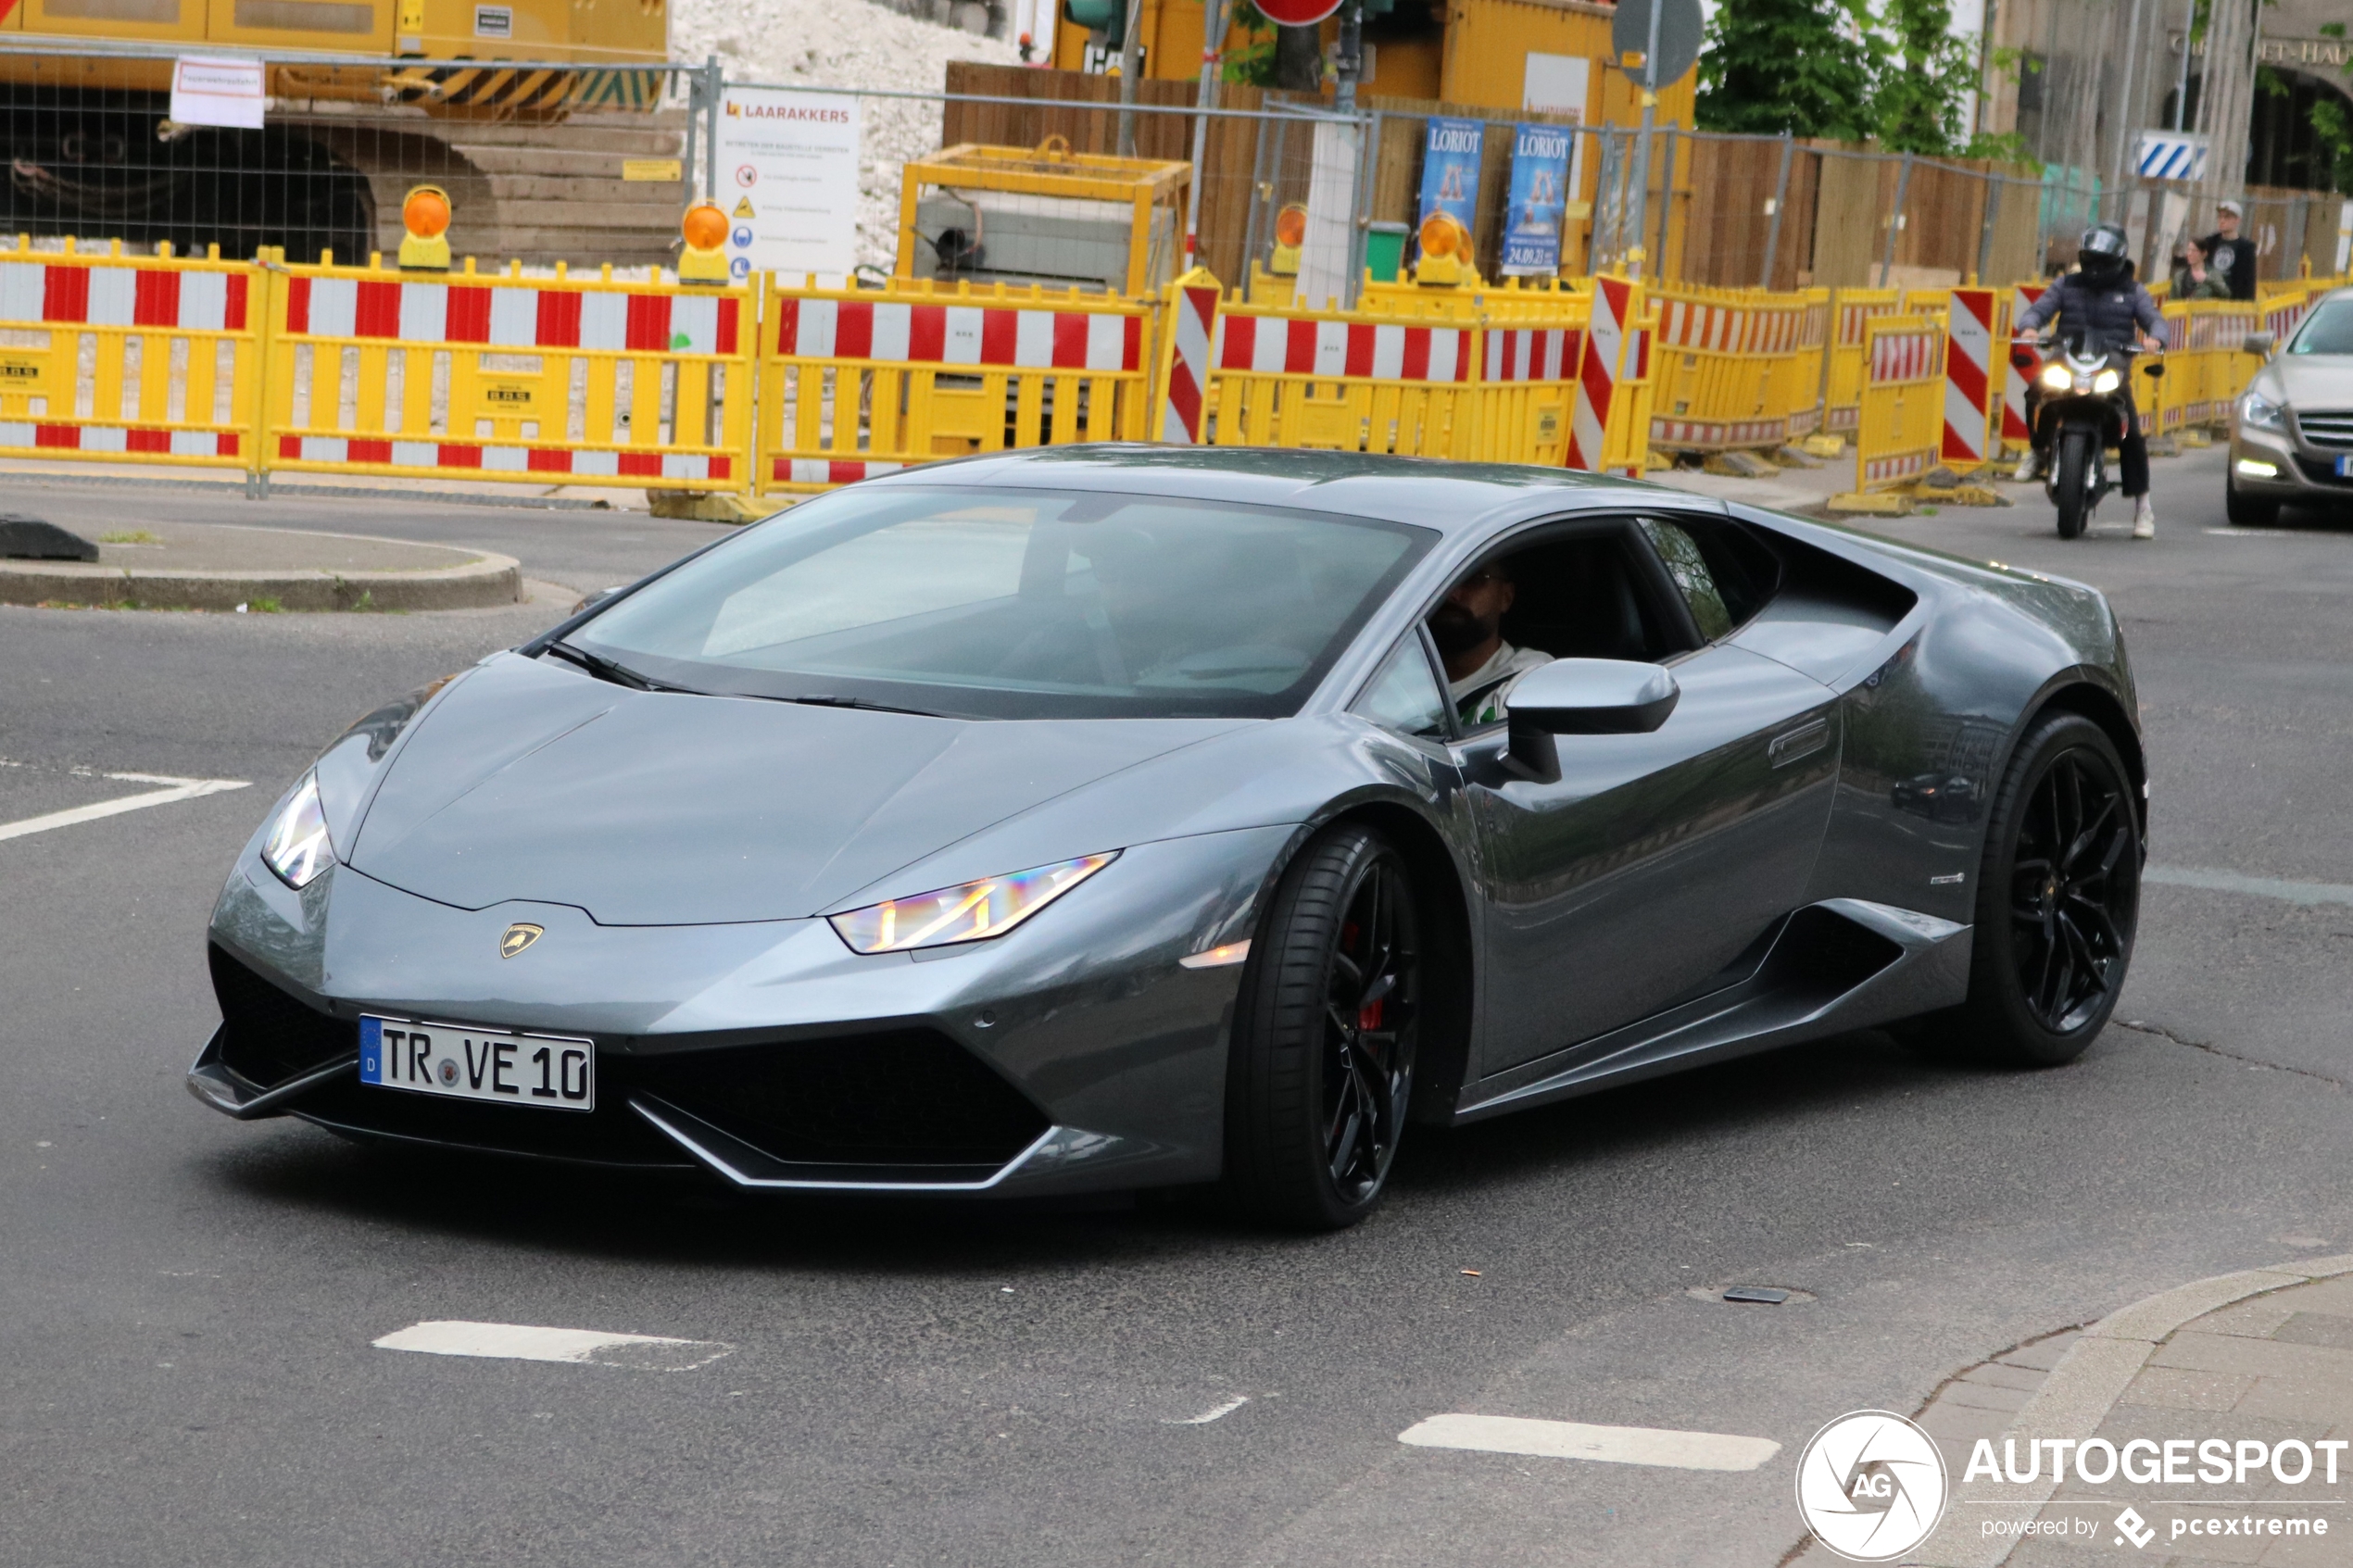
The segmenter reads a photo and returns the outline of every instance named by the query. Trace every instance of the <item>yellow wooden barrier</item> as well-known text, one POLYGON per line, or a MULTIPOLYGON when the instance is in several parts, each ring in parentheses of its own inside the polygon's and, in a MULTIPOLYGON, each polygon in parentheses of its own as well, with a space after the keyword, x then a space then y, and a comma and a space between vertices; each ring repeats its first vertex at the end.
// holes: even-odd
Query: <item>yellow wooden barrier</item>
POLYGON ((122 256, 119 243, 103 254, 80 254, 69 239, 62 252, 35 252, 22 235, 12 252, 0 253, 0 456, 249 469, 262 436, 260 331, 266 289, 256 264, 220 261, 216 249, 202 258, 122 256))
POLYGON ((549 483, 607 483, 655 489, 741 493, 749 484, 745 458, 751 445, 753 299, 748 290, 612 282, 608 277, 523 278, 519 263, 502 276, 465 270, 446 274, 337 266, 271 263, 265 470, 549 483))
POLYGON ((812 492, 937 458, 1013 448, 1150 437, 1151 303, 1069 290, 935 288, 929 281, 893 280, 887 289, 819 289, 812 279, 797 287, 771 279, 761 328, 758 483, 761 491, 812 492))

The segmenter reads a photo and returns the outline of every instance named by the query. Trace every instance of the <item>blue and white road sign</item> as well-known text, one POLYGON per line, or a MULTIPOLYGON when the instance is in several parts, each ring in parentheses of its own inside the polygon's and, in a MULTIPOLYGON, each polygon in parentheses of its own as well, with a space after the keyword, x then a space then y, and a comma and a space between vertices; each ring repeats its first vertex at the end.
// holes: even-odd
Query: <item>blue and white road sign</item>
POLYGON ((2165 131, 2144 131, 2138 137, 2135 157, 2136 171, 2140 176, 2152 179, 2195 181, 2202 175, 2209 148, 2206 135, 2165 131))

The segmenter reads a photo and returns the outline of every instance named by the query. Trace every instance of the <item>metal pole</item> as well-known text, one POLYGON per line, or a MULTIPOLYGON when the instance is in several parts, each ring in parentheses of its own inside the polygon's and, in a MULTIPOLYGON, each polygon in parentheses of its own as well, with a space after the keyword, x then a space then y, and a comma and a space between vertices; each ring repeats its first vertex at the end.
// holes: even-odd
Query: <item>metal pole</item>
POLYGON ((1655 282, 1665 282, 1668 238, 1673 210, 1673 181, 1679 133, 1678 128, 1670 125, 1666 132, 1666 146, 1662 165, 1662 198, 1657 231, 1657 244, 1653 273, 1655 282))
POLYGON ((1773 199, 1768 240, 1758 288, 1769 290, 1772 286, 1790 177, 1793 159, 1793 135, 1786 130, 1781 134, 1781 152, 1775 195, 1773 199))
POLYGON ((1898 232, 1902 226, 1905 207, 1913 164, 1913 155, 1907 152, 1902 157, 1894 211, 1890 218, 1880 278, 1877 286, 1882 289, 1887 287, 1896 248, 1898 232))
POLYGON ((2186 128, 2187 91, 2196 0, 2184 0, 2183 25, 2182 34, 2182 55, 2177 82, 2171 129, 2177 132, 2186 128))
POLYGON ((1341 115, 1353 115, 1355 108, 1355 96, 1362 62, 1361 29, 1362 0, 1343 0, 1340 14, 1335 63, 1336 79, 1335 107, 1341 115))
POLYGON ((1362 289, 1366 263, 1370 218, 1383 118, 1382 111, 1376 111, 1358 122, 1358 177, 1353 195, 1351 264, 1343 307, 1354 309, 1362 289))
POLYGON ((1135 124, 1136 80, 1140 69, 1140 27, 1143 0, 1129 0, 1122 47, 1118 100, 1121 107, 1116 126, 1118 157, 1135 157, 1135 124))
POLYGON ((1605 125, 1600 130, 1604 144, 1596 186, 1597 217, 1594 227, 1593 255, 1590 259, 1589 271, 1599 273, 1604 258, 1615 259, 1621 240, 1622 205, 1622 157, 1614 126, 1605 125))
POLYGON ((1984 205, 1976 275, 1980 285, 1990 285, 1989 272, 1992 249, 2006 179, 1988 170, 1988 185, 1984 205))
POLYGON ((1200 81, 1197 90, 1197 108, 1204 112, 1196 114, 1193 131, 1183 260, 1188 268, 1194 264, 1209 119, 1206 110, 1215 106, 1218 82, 1218 61, 1227 27, 1227 0, 1215 0, 1205 13, 1205 31, 1200 81))
POLYGON ((714 54, 707 56, 705 102, 706 124, 706 173, 705 196, 715 201, 718 194, 719 132, 724 90, 724 77, 718 56, 714 54))
POLYGON ((1641 94, 1642 116, 1633 168, 1630 223, 1634 243, 1627 257, 1629 276, 1642 277, 1644 256, 1642 244, 1646 220, 1646 202, 1651 147, 1656 109, 1656 58, 1663 5, 1661 0, 1650 0, 1646 48, 1643 58, 1643 83, 1641 94))
POLYGON ((687 101, 684 136, 683 191, 690 197, 696 187, 696 177, 698 161, 698 136, 701 120, 700 111, 703 94, 701 72, 686 67, 680 71, 686 83, 687 101))
MULTIPOLYGON (((2133 121, 2133 94, 2144 0, 2133 0, 2120 94, 2114 155, 2111 160, 2112 183, 2122 190, 2128 171, 2137 171, 2129 156, 2133 121)), ((2129 202, 2126 210, 2119 213, 2120 220, 2129 213, 2129 202)))
MULTIPOLYGON (((1272 186, 1265 170, 1268 157, 1268 122, 1262 119, 1253 123, 1253 161, 1242 252, 1238 267, 1241 277, 1227 281, 1229 285, 1247 286, 1252 264, 1257 256, 1262 224, 1262 212, 1272 186)), ((1281 123, 1275 123, 1276 139, 1279 144, 1281 123)))

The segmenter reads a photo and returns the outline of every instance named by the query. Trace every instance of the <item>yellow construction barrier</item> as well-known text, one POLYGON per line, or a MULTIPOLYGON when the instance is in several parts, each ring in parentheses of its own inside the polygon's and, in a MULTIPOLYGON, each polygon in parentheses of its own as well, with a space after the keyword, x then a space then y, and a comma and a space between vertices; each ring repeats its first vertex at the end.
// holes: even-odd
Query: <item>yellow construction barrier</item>
POLYGON ((1944 420, 1944 334, 1941 320, 1919 315, 1890 315, 1870 318, 1865 325, 1856 431, 1856 481, 1854 493, 1834 498, 1831 505, 1852 510, 1877 509, 1868 498, 1922 478, 1937 462, 1944 420))
POLYGON ((0 255, 0 456, 250 469, 262 437, 259 341, 266 285, 257 265, 219 260, 216 249, 202 258, 122 256, 119 243, 103 255, 80 255, 69 239, 62 252, 35 252, 21 235, 14 250, 0 255))
POLYGON ((650 489, 743 492, 752 433, 754 302, 748 290, 615 282, 605 277, 523 278, 519 263, 506 274, 404 272, 330 264, 310 267, 268 263, 274 279, 268 326, 265 470, 554 483, 612 483, 650 489))
POLYGON ((1207 403, 1206 441, 1222 446, 1265 446, 1379 453, 1467 459, 1481 449, 1480 331, 1474 320, 1443 319, 1428 324, 1363 313, 1302 310, 1250 304, 1231 295, 1219 306, 1207 403))
POLYGON ((798 287, 771 280, 760 330, 760 412, 756 470, 760 490, 808 493, 941 458, 1012 448, 1151 438, 1151 302, 1094 294, 995 285, 984 291, 894 279, 887 289, 819 289, 812 278, 798 287))
POLYGON ((1650 421, 1650 445, 1665 453, 1775 448, 1805 432, 1791 428, 1812 304, 1800 295, 1679 286, 1655 292, 1658 316, 1654 415, 1650 421))
POLYGON ((1873 320, 1897 313, 1900 291, 1887 290, 1838 290, 1830 295, 1830 311, 1834 328, 1827 351, 1828 362, 1822 401, 1822 429, 1832 433, 1856 431, 1865 375, 1868 327, 1873 320))

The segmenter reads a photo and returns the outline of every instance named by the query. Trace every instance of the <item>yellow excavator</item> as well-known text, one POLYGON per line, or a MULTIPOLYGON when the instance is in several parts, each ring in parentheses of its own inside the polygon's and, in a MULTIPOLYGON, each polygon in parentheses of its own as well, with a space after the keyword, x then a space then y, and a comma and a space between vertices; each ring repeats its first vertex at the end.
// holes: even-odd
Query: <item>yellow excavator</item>
POLYGON ((144 248, 166 240, 182 254, 218 244, 223 256, 248 256, 266 244, 305 261, 328 249, 346 261, 398 246, 402 196, 412 185, 430 182, 449 193, 456 248, 490 258, 643 263, 669 258, 686 194, 678 168, 683 111, 662 108, 664 72, 637 69, 667 58, 666 0, 0 0, 0 148, 8 165, 0 190, 0 234, 70 235, 144 248), (170 118, 174 56, 265 58, 269 112, 259 131, 180 124, 170 118), (513 69, 516 62, 576 63, 569 69, 513 69))

